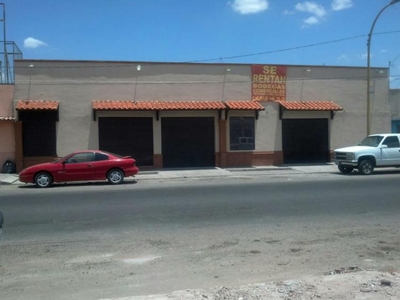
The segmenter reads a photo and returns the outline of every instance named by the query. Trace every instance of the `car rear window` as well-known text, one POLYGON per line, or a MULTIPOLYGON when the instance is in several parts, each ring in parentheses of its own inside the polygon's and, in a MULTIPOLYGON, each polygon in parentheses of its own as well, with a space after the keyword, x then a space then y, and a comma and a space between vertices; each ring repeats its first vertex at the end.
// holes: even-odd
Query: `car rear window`
POLYGON ((107 155, 114 156, 118 158, 122 158, 125 157, 118 154, 112 153, 107 151, 103 151, 101 152, 107 155))
POLYGON ((100 161, 109 160, 109 156, 105 154, 101 153, 96 153, 95 156, 95 161, 100 161))

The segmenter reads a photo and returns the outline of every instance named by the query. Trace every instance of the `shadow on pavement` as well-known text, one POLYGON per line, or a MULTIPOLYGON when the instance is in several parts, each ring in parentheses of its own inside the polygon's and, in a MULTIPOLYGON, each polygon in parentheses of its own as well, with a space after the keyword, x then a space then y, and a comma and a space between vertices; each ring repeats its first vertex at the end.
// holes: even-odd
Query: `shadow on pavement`
POLYGON ((349 174, 344 174, 338 171, 337 173, 330 173, 332 174, 336 174, 344 176, 364 176, 362 177, 378 176, 387 175, 400 174, 400 169, 395 170, 379 169, 375 169, 373 173, 370 175, 363 175, 356 170, 349 174))
POLYGON ((109 186, 130 185, 135 184, 139 181, 135 180, 127 180, 123 182, 123 183, 115 185, 109 183, 105 181, 87 182, 81 182, 61 183, 54 183, 51 187, 47 188, 41 188, 35 187, 37 186, 33 184, 29 184, 19 185, 18 188, 23 189, 40 189, 38 190, 46 189, 63 188, 68 187, 89 186, 109 186))

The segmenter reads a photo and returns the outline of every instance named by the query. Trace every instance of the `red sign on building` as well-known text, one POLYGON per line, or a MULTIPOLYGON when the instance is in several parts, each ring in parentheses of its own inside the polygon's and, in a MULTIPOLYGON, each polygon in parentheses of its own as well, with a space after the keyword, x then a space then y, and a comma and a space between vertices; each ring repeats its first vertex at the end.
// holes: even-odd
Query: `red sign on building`
POLYGON ((286 78, 287 68, 284 66, 260 65, 252 65, 252 101, 286 101, 286 78))

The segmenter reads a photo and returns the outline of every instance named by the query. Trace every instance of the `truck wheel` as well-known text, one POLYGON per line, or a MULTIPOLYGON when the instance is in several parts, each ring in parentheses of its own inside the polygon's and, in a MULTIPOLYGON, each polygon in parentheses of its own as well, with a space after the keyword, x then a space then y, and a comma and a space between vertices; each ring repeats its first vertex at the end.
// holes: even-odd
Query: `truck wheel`
POLYGON ((373 173, 374 167, 374 166, 371 160, 367 159, 364 159, 359 163, 358 170, 362 175, 369 175, 373 173))
POLYGON ((353 170, 353 168, 351 167, 347 167, 339 165, 338 168, 341 173, 346 174, 350 174, 353 170))

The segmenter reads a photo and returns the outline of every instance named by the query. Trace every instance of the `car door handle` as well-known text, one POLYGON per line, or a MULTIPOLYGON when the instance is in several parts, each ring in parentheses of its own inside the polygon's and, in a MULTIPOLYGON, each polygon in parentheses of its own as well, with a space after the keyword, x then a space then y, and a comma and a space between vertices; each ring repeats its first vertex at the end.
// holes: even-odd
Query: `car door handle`
POLYGON ((92 164, 88 164, 88 167, 92 167, 92 164))

